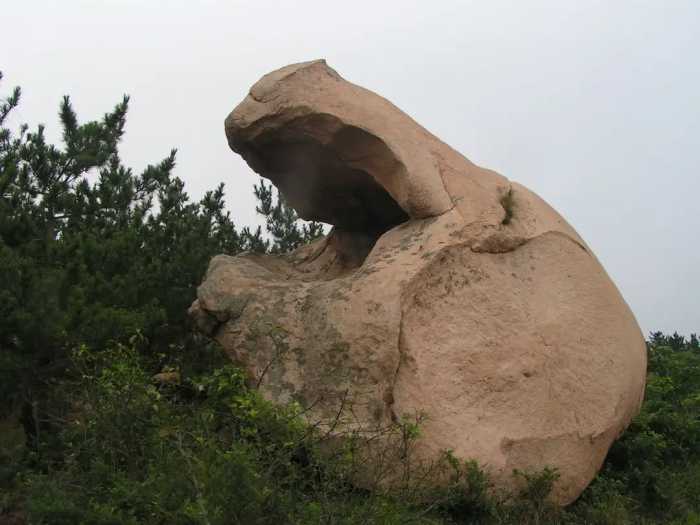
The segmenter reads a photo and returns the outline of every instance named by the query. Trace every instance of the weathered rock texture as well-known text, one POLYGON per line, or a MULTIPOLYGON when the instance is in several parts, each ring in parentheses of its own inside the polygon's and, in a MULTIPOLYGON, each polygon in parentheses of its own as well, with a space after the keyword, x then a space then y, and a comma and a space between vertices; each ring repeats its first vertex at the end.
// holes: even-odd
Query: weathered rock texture
POLYGON ((202 330, 214 336, 268 398, 280 402, 295 400, 310 408, 308 417, 334 416, 340 399, 352 400, 353 424, 382 426, 405 414, 426 413, 417 453, 428 459, 449 448, 459 457, 477 459, 506 487, 514 468, 530 470, 554 465, 562 473, 554 497, 563 504, 576 499, 598 470, 609 447, 638 410, 643 395, 646 365, 644 340, 631 311, 587 245, 556 211, 528 189, 472 162, 436 138, 384 98, 348 82, 321 60, 288 66, 264 76, 225 120, 229 145, 257 172, 273 181, 302 217, 335 225, 328 236, 287 256, 219 256, 214 258, 190 312, 202 330))

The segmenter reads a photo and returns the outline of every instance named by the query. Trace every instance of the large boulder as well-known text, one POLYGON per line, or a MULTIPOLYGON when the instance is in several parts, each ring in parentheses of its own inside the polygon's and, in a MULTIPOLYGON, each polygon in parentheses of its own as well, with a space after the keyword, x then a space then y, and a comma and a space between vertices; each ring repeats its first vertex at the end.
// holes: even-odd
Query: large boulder
POLYGON ((352 416, 343 425, 385 426, 407 414, 425 414, 416 454, 429 461, 448 448, 459 458, 479 460, 500 486, 509 487, 513 469, 534 470, 549 466, 558 468, 561 475, 553 495, 563 505, 575 499, 596 474, 610 446, 637 413, 644 393, 646 357, 644 340, 633 314, 588 246, 557 212, 530 190, 472 162, 436 138, 384 98, 348 82, 321 60, 287 66, 264 76, 225 120, 228 143, 259 174, 271 180, 303 218, 333 224, 328 236, 285 256, 247 255, 214 257, 190 312, 200 329, 217 339, 267 398, 282 403, 297 401, 307 408, 307 418, 319 420, 337 415, 339 403, 352 407, 352 416))

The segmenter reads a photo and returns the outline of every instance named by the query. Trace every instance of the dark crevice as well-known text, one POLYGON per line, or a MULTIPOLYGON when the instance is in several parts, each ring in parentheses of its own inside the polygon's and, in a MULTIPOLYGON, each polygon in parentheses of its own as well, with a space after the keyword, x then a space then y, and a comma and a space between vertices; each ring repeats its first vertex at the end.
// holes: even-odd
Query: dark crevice
POLYGON ((382 233, 410 219, 388 190, 397 193, 403 167, 382 140, 360 129, 342 125, 334 118, 317 115, 291 122, 285 126, 260 135, 252 142, 236 145, 239 152, 256 172, 272 181, 301 218, 331 224, 346 234, 358 233, 376 240, 382 233))
POLYGON ((320 221, 331 224, 345 231, 363 232, 376 236, 407 220, 408 216, 382 186, 367 172, 350 166, 343 161, 328 147, 312 141, 289 143, 269 143, 256 148, 255 155, 259 160, 259 173, 271 180, 284 195, 288 202, 303 219, 320 221))

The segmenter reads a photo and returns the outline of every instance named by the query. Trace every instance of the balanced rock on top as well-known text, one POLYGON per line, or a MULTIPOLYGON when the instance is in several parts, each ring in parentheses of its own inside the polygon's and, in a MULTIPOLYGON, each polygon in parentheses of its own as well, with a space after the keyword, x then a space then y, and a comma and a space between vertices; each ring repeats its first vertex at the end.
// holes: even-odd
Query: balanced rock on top
POLYGON ((308 408, 307 417, 318 420, 336 415, 339 402, 352 402, 352 425, 388 425, 407 414, 425 413, 416 453, 428 461, 449 448, 460 459, 476 459, 502 488, 510 486, 513 468, 530 471, 550 466, 560 470, 553 497, 562 505, 573 501, 594 477, 611 445, 638 411, 644 392, 646 365, 645 342, 633 314, 588 246, 565 220, 533 192, 495 172, 477 166, 432 135, 387 100, 343 79, 322 60, 287 66, 264 76, 225 120, 229 145, 258 173, 272 181, 302 218, 334 225, 328 236, 284 256, 246 254, 214 257, 190 311, 201 330, 216 338, 267 398, 280 403, 296 401, 308 408))

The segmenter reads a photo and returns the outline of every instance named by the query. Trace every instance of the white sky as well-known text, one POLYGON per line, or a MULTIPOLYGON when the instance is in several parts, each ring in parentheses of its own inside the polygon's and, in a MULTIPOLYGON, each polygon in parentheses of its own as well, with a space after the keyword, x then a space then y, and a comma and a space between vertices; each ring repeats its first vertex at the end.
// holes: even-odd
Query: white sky
POLYGON ((634 311, 644 332, 657 329, 687 333, 700 331, 700 1, 473 1, 231 1, 37 1, 5 2, 0 12, 0 69, 6 74, 0 92, 6 95, 14 84, 23 87, 23 102, 12 123, 47 123, 50 138, 59 139, 57 112, 61 96, 69 93, 82 120, 98 118, 127 93, 132 97, 123 149, 124 162, 138 170, 164 157, 173 146, 179 148, 177 172, 194 198, 224 180, 231 213, 240 225, 255 222, 252 171, 227 148, 222 121, 262 74, 292 62, 324 58, 344 77, 385 96, 450 145, 480 165, 492 168, 536 191, 566 217, 592 247, 634 311))

